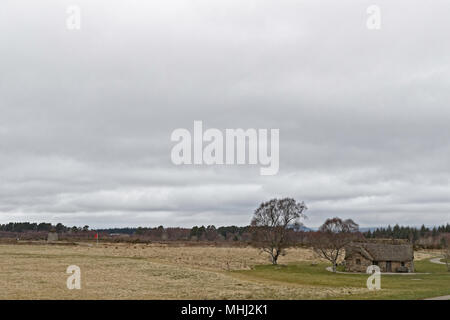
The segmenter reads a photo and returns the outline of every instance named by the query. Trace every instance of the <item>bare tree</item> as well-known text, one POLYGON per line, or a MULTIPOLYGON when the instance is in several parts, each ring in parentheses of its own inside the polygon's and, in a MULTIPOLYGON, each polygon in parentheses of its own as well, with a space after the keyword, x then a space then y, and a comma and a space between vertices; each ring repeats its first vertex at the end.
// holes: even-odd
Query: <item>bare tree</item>
POLYGON ((331 219, 327 219, 324 224, 320 227, 318 231, 311 235, 311 239, 310 240, 314 250, 321 257, 331 262, 333 272, 336 272, 338 258, 342 255, 344 247, 354 240, 361 236, 359 232, 358 226, 352 219, 343 220, 336 217, 331 219))
POLYGON ((283 199, 273 199, 267 202, 262 203, 255 211, 251 222, 252 244, 270 255, 270 259, 273 265, 277 264, 278 257, 285 254, 285 249, 292 244, 292 232, 296 232, 291 228, 300 226, 300 219, 307 217, 303 213, 307 208, 304 202, 297 203, 293 198, 285 198, 283 199))

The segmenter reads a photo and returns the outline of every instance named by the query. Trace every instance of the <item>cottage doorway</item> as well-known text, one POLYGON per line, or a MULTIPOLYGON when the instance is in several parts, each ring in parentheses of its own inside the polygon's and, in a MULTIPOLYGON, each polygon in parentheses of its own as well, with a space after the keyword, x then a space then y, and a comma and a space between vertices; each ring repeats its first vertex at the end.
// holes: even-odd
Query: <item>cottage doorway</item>
POLYGON ((391 261, 387 261, 386 264, 386 272, 392 272, 392 270, 391 261))

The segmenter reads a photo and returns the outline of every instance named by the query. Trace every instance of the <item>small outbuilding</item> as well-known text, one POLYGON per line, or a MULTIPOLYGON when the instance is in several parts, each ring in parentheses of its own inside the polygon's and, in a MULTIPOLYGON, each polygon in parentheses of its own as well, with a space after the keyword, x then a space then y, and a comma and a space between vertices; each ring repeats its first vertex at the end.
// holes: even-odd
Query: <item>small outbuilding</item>
POLYGON ((51 242, 58 241, 59 237, 58 238, 58 233, 56 232, 49 232, 47 238, 47 242, 51 242))
POLYGON ((414 272, 414 255, 413 246, 410 244, 397 244, 381 243, 359 242, 357 243, 352 243, 345 248, 345 270, 351 272, 366 272, 367 267, 371 265, 377 265, 380 269, 381 272, 414 272))

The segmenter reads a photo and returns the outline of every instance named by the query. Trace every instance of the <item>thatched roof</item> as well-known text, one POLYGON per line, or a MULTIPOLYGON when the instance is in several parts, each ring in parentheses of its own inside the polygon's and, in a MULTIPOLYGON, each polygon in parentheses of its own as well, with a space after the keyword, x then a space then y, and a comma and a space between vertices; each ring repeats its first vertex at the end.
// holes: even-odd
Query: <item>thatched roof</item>
POLYGON ((409 261, 413 260, 413 249, 412 245, 408 244, 395 244, 373 243, 353 243, 345 248, 346 258, 351 256, 355 251, 368 259, 372 261, 409 261))

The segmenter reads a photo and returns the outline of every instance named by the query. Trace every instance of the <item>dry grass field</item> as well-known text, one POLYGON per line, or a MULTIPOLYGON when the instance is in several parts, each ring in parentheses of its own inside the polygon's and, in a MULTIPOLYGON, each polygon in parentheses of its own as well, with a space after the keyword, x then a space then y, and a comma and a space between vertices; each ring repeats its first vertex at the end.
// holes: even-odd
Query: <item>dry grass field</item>
MULTIPOLYGON (((318 299, 359 293, 365 289, 348 287, 326 287, 304 286, 274 281, 247 279, 231 270, 246 270, 255 265, 268 264, 267 256, 252 248, 202 247, 135 244, 102 244, 96 245, 89 244, 67 245, 22 245, 4 244, 0 246, 0 299, 318 299), (67 277, 66 268, 70 265, 78 265, 81 269, 81 290, 68 290, 66 284, 67 277)), ((315 261, 314 253, 307 249, 291 249, 286 256, 279 259, 281 264, 302 261, 315 261)))
MULTIPOLYGON (((279 259, 281 271, 286 266, 304 265, 302 270, 312 269, 313 274, 294 273, 292 278, 278 278, 276 270, 264 274, 253 270, 255 266, 270 265, 267 256, 252 248, 172 245, 162 244, 120 244, 104 243, 96 244, 80 243, 73 245, 52 245, 44 243, 34 244, 0 244, 0 299, 317 299, 336 298, 342 299, 365 296, 368 292, 365 287, 365 278, 358 282, 344 282, 332 285, 329 278, 323 283, 317 282, 311 277, 317 274, 324 279, 332 276, 324 271, 323 261, 318 260, 311 250, 302 248, 290 249, 287 255, 279 259), (68 290, 66 284, 67 277, 66 270, 69 265, 78 265, 81 269, 81 290, 68 290)), ((438 252, 424 251, 416 253, 416 260, 422 260, 435 256, 438 252)))

